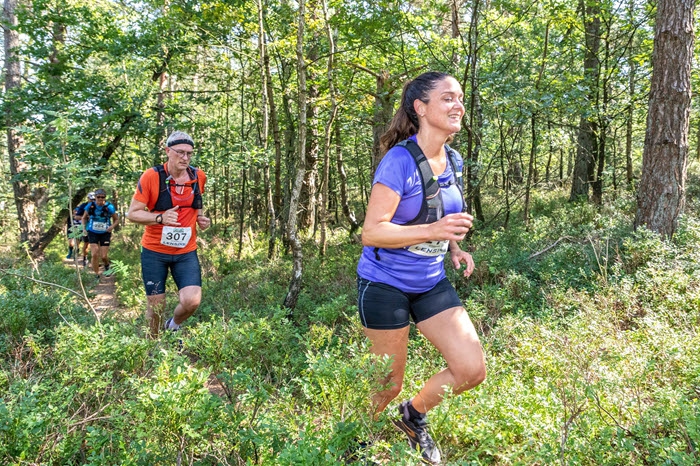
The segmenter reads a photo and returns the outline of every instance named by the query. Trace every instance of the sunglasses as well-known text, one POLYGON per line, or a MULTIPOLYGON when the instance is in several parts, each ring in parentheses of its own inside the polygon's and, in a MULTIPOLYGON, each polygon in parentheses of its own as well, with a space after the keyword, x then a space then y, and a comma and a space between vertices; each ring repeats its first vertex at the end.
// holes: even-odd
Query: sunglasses
POLYGON ((104 199, 107 197, 105 196, 96 196, 97 199, 104 199))

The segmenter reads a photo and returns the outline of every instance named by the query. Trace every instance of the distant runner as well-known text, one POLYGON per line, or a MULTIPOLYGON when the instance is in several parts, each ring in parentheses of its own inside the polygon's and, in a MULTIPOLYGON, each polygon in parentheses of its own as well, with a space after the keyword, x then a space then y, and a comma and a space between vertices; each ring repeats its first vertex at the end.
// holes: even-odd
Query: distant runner
POLYGON ((104 265, 105 271, 110 269, 110 262, 108 257, 108 253, 111 240, 111 233, 117 224, 118 218, 115 207, 110 203, 106 201, 106 192, 103 188, 95 190, 95 201, 89 202, 85 209, 82 219, 83 227, 87 232, 88 240, 90 244, 92 268, 96 275, 100 278, 100 260, 104 265))
MULTIPOLYGON (((87 196, 88 201, 80 204, 74 209, 74 213, 73 218, 79 223, 77 224, 82 224, 82 218, 84 214, 86 206, 88 205, 90 201, 95 201, 95 192, 89 192, 87 196)), ((89 244, 87 233, 87 231, 83 229, 83 233, 80 239, 76 243, 76 248, 82 241, 82 265, 87 268, 87 256, 89 244)))

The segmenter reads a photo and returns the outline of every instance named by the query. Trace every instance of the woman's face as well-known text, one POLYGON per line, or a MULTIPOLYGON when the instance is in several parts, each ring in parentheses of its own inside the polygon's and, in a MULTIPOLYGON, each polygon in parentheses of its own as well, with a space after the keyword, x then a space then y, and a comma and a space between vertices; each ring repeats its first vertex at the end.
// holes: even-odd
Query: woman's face
POLYGON ((463 104, 464 95, 460 86, 456 79, 452 77, 448 77, 436 83, 435 88, 428 93, 428 103, 417 100, 414 103, 414 107, 419 117, 421 129, 425 126, 445 132, 448 135, 458 132, 461 128, 461 121, 465 112, 465 108, 463 104))

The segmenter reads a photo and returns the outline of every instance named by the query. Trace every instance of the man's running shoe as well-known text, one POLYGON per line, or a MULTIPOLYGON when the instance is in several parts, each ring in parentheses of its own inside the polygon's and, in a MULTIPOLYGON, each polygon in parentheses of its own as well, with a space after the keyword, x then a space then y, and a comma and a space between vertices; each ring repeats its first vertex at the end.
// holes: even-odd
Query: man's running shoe
POLYGON ((173 319, 172 317, 168 319, 167 319, 164 324, 164 329, 166 330, 170 330, 170 324, 173 319))
MULTIPOLYGON (((171 332, 176 333, 174 332, 179 332, 180 328, 175 329, 171 329, 170 327, 170 323, 174 320, 173 316, 165 321, 164 327, 165 331, 171 332)), ((182 339, 178 338, 177 341, 177 349, 180 353, 183 349, 183 344, 182 339)))
POLYGON ((410 447, 420 452, 422 457, 423 462, 433 465, 437 465, 441 464, 441 454, 435 443, 428 432, 428 423, 425 415, 419 418, 411 418, 408 409, 408 400, 399 405, 399 410, 400 418, 392 422, 407 435, 410 447))

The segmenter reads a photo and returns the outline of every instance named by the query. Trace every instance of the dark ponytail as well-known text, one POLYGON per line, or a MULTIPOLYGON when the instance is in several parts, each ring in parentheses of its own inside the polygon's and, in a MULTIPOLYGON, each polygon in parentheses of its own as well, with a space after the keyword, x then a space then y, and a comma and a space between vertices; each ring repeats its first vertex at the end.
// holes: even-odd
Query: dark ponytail
POLYGON ((440 72, 427 72, 420 75, 414 79, 405 83, 403 89, 399 108, 391 121, 388 129, 380 138, 380 148, 382 155, 399 142, 418 132, 419 126, 419 120, 414 107, 415 100, 419 100, 425 103, 429 102, 428 93, 435 88, 437 83, 450 76, 448 74, 440 72))

